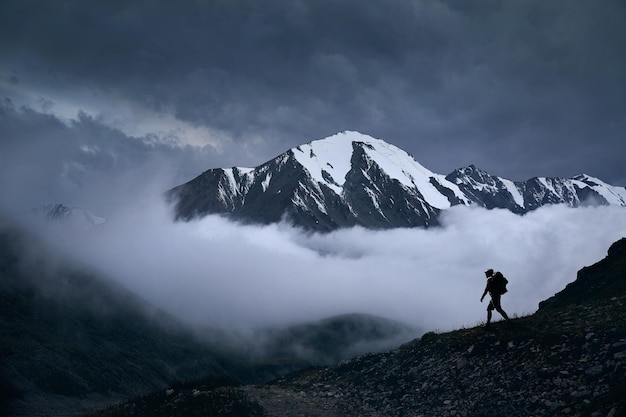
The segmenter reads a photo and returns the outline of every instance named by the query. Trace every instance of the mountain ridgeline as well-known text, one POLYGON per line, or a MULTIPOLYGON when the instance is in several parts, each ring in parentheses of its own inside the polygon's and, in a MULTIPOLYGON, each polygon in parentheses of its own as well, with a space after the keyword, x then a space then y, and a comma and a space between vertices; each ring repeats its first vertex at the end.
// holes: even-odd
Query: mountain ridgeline
POLYGON ((506 209, 519 215, 549 204, 565 204, 574 208, 588 204, 626 206, 626 188, 613 186, 584 174, 570 179, 537 177, 519 183, 492 175, 473 166, 458 169, 447 175, 436 174, 423 167, 408 153, 384 141, 355 132, 343 132, 333 136, 296 147, 255 168, 210 169, 192 180, 168 191, 165 196, 174 206, 176 219, 186 221, 212 214, 221 214, 239 222, 267 224, 286 221, 305 229, 324 232, 355 226, 377 229, 404 227, 426 227, 437 225, 439 213, 453 206, 462 205, 506 209))

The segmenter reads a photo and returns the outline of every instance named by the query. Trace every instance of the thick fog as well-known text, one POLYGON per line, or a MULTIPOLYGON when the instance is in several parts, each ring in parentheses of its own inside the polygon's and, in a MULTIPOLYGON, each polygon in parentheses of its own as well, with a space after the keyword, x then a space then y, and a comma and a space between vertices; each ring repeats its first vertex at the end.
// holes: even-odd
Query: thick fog
POLYGON ((463 326, 474 326, 485 320, 488 298, 479 302, 485 283, 484 271, 489 267, 502 271, 509 280, 509 291, 502 299, 503 308, 512 316, 529 314, 537 309, 538 302, 551 296, 576 278, 577 271, 602 259, 611 243, 626 235, 626 213, 622 207, 589 207, 573 209, 562 206, 545 207, 521 217, 506 211, 458 207, 445 212, 441 228, 374 231, 357 228, 326 234, 310 234, 284 224, 268 226, 242 226, 213 215, 190 223, 172 221, 171 213, 163 203, 144 203, 139 209, 130 209, 97 228, 61 239, 58 228, 48 241, 78 260, 116 280, 148 301, 194 324, 241 328, 302 322, 350 312, 368 313, 401 321, 428 330, 449 330, 463 326))

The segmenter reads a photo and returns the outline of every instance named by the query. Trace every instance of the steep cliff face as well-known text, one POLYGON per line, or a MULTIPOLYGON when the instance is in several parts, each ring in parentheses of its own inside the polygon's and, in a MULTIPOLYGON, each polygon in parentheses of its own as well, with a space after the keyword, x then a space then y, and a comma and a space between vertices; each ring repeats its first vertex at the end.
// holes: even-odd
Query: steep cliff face
POLYGON ((368 228, 427 227, 437 224, 439 212, 456 205, 474 205, 490 209, 499 208, 522 214, 547 204, 566 204, 572 207, 588 204, 608 204, 626 206, 626 189, 609 185, 597 179, 584 175, 570 179, 537 177, 521 183, 491 175, 474 166, 458 169, 446 176, 429 171, 404 151, 382 140, 355 132, 343 132, 333 136, 296 147, 255 168, 211 169, 196 178, 167 192, 168 199, 174 203, 176 218, 186 220, 211 214, 221 214, 238 221, 269 224, 285 220, 297 226, 312 230, 327 231, 358 225, 368 228))

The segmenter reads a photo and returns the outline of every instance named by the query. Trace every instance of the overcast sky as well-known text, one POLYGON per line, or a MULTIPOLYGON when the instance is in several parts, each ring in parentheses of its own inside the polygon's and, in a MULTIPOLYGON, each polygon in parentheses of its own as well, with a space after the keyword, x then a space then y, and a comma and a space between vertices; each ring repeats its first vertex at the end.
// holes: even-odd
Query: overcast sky
POLYGON ((58 202, 82 206, 105 215, 118 203, 146 186, 146 179, 155 179, 154 192, 187 181, 210 167, 257 166, 292 147, 345 130, 356 130, 385 140, 409 152, 428 169, 443 174, 472 163, 493 174, 518 181, 537 176, 570 177, 583 172, 615 185, 626 186, 626 53, 626 5, 624 1, 544 0, 494 1, 430 0, 321 0, 82 1, 3 0, 0 4, 0 189, 17 206, 58 202))

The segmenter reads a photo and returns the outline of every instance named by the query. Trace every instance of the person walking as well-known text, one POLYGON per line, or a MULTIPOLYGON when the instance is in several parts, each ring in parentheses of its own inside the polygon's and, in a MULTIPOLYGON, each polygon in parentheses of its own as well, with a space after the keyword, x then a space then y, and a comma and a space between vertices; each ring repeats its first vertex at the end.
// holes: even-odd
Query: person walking
POLYGON ((489 326, 492 318, 492 311, 495 309, 505 320, 509 320, 507 313, 501 308, 501 295, 507 292, 506 285, 508 282, 504 276, 499 271, 494 274, 494 270, 490 268, 485 273, 487 280, 485 288, 480 300, 482 302, 488 292, 491 298, 487 308, 487 319, 486 326, 489 326))

